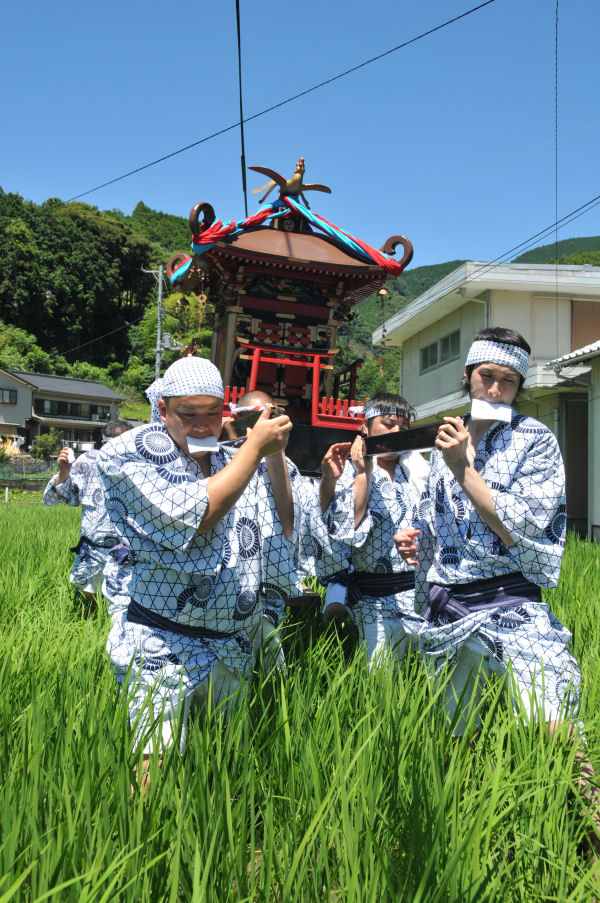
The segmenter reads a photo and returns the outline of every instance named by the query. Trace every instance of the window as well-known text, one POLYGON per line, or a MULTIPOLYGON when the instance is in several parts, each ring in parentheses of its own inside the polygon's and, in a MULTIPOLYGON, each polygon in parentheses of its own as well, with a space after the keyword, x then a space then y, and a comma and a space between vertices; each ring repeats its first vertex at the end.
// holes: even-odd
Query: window
POLYGON ((438 358, 438 344, 437 341, 420 349, 420 373, 425 372, 437 366, 438 358))
POLYGON ((103 420, 107 418, 109 414, 110 408, 109 406, 101 405, 95 405, 91 404, 90 407, 90 415, 92 420, 103 420))
POLYGON ((439 360, 440 364, 445 363, 451 360, 458 358, 460 351, 460 331, 458 330, 448 335, 443 337, 439 341, 439 360))
POLYGON ((8 389, 0 389, 0 401, 4 404, 17 405, 17 390, 8 389))
POLYGON ((446 335, 434 342, 421 348, 420 351, 420 365, 419 372, 424 373, 429 371, 450 361, 457 359, 460 354, 460 330, 457 330, 452 333, 446 335))

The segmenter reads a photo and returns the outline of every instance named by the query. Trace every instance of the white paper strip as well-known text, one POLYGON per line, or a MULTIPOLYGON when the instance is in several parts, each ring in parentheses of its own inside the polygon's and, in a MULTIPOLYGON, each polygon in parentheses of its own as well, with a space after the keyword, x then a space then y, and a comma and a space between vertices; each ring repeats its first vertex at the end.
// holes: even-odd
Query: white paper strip
POLYGON ((471 409, 471 418, 474 420, 495 420, 510 423, 513 415, 513 410, 510 406, 501 404, 491 403, 481 399, 473 399, 471 409))
POLYGON ((200 438, 188 435, 187 438, 188 449, 191 454, 203 451, 215 451, 218 447, 217 439, 213 435, 200 438))

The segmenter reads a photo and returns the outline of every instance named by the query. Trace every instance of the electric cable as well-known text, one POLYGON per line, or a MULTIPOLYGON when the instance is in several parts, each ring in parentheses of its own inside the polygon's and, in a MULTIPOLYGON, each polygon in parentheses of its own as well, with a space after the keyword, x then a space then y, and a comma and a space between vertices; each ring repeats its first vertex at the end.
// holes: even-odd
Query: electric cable
POLYGON ((126 328, 127 328, 140 322, 144 318, 144 313, 137 319, 129 322, 96 338, 67 350, 59 352, 57 353, 63 356, 72 352, 88 346, 126 328))
POLYGON ((485 0, 482 3, 424 32, 342 72, 318 83, 288 98, 247 117, 241 122, 237 122, 214 132, 177 150, 162 156, 153 161, 136 168, 68 199, 65 203, 70 203, 167 160, 175 156, 209 141, 219 136, 237 128, 245 122, 250 122, 334 82, 414 43, 496 2, 496 0, 485 0))

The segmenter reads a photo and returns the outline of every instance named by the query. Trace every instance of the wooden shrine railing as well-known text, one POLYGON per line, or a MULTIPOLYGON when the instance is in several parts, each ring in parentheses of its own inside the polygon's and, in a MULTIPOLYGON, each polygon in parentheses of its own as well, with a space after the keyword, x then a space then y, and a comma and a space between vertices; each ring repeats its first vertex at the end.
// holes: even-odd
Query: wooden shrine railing
POLYGON ((311 423, 314 426, 334 427, 356 431, 358 427, 363 423, 364 417, 362 413, 349 413, 349 409, 354 407, 356 404, 355 400, 329 398, 323 397, 313 407, 311 423))
MULTIPOLYGON (((298 368, 303 368, 307 373, 307 382, 312 371, 312 383, 311 426, 339 428, 356 431, 365 418, 361 414, 355 415, 348 410, 355 405, 354 400, 320 397, 320 379, 323 370, 333 370, 332 361, 338 350, 317 352, 308 350, 296 351, 288 349, 258 345, 237 337, 242 351, 241 358, 252 362, 248 384, 248 392, 256 388, 261 363, 298 368)), ((225 408, 230 402, 236 403, 246 391, 242 388, 227 386, 225 393, 225 408)))
POLYGON ((224 386, 224 416, 229 416, 230 412, 229 405, 231 403, 236 404, 245 393, 246 391, 245 387, 236 387, 224 386))

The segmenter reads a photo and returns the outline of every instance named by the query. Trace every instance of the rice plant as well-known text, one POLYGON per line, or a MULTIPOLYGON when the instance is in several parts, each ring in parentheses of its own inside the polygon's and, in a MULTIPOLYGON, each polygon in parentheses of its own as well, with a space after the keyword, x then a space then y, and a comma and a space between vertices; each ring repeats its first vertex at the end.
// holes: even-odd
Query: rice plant
MULTIPOLYGON (((414 656, 369 673, 359 649, 352 652, 333 634, 321 634, 315 614, 290 620, 287 629, 288 670, 258 673, 243 704, 225 724, 219 712, 191 725, 185 757, 169 750, 160 769, 154 756, 148 795, 131 792, 141 754, 128 724, 126 702, 119 694, 103 650, 109 625, 103 608, 88 618, 66 582, 79 525, 79 511, 11 503, 0 506, 0 645, 0 748, 4 770, 0 798, 0 903, 11 901, 145 901, 361 901, 588 901, 600 893, 585 835, 592 829, 577 782, 576 748, 562 737, 514 719, 502 680, 489 683, 479 706, 468 711, 468 729, 461 738, 451 737, 443 710, 443 677, 433 681, 414 656)), ((560 586, 545 595, 557 615, 573 631, 573 650, 583 669, 582 717, 590 760, 599 769, 600 616, 598 547, 570 536, 560 586)))

